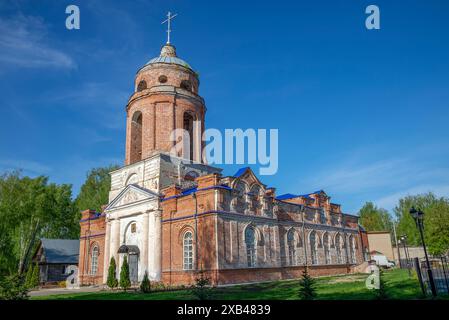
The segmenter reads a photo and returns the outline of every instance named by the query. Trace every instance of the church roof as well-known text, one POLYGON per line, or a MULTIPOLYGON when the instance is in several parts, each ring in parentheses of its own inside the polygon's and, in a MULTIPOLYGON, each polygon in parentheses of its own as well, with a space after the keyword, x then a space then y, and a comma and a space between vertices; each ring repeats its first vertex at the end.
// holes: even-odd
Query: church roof
POLYGON ((192 67, 185 61, 181 59, 176 56, 176 48, 170 44, 167 44, 162 47, 161 52, 159 56, 152 59, 147 62, 144 67, 147 66, 158 63, 179 65, 193 71, 192 67))
POLYGON ((78 264, 79 248, 80 240, 56 239, 48 239, 42 238, 41 241, 46 263, 64 263, 71 264, 69 263, 78 264))

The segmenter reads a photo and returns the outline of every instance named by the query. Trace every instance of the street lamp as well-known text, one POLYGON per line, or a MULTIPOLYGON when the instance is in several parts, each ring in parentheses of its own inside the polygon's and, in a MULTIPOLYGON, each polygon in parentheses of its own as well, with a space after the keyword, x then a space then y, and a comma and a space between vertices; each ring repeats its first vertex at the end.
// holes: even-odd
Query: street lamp
POLYGON ((400 239, 402 244, 403 244, 405 257, 406 257, 407 268, 409 273, 409 276, 411 276, 410 263, 408 250, 407 245, 407 235, 402 235, 400 239))
POLYGON ((409 210, 410 214, 414 219, 417 226, 419 230, 422 243, 425 255, 427 270, 428 275, 432 294, 435 297, 437 294, 435 285, 433 277, 432 271, 429 260, 425 243, 423 232, 423 224, 424 212, 418 209, 418 210, 413 207, 409 210))

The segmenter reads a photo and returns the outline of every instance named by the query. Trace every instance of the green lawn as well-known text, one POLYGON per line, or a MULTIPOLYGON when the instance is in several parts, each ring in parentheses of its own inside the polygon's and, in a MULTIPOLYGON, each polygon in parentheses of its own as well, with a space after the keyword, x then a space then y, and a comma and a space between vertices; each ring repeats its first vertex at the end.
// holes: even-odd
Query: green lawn
MULTIPOLYGON (((298 298, 298 280, 289 280, 287 281, 278 281, 266 283, 232 286, 213 289, 211 297, 214 299, 233 300, 250 299, 258 299, 289 300, 298 298)), ((375 298, 374 292, 365 287, 366 274, 353 274, 347 275, 317 278, 317 287, 318 299, 329 300, 366 300, 375 298)), ((89 293, 66 294, 32 297, 36 300, 49 299, 65 300, 69 299, 84 300, 192 300, 196 298, 187 290, 178 290, 180 291, 162 292, 155 292, 147 294, 104 291, 89 293)), ((415 275, 410 278, 406 270, 393 270, 384 272, 386 283, 388 296, 392 299, 423 299, 418 281, 415 275)))

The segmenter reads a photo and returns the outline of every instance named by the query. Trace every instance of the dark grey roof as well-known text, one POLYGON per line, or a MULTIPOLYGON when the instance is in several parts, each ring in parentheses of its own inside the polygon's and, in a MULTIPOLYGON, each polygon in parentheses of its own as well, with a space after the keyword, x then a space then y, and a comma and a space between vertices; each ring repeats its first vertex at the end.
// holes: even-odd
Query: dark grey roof
POLYGON ((79 257, 79 240, 55 239, 41 239, 43 249, 43 253, 45 257, 45 263, 60 263, 77 264, 79 257))

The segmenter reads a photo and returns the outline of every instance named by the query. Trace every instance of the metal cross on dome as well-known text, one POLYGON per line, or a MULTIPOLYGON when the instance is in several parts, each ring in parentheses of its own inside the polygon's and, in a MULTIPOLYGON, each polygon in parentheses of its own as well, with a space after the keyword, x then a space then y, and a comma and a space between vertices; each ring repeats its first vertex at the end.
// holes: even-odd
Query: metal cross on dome
POLYGON ((171 21, 175 16, 176 18, 177 14, 172 15, 170 11, 169 11, 167 15, 167 19, 162 22, 161 24, 167 23, 168 26, 167 31, 167 44, 170 44, 170 39, 171 25, 171 21))

